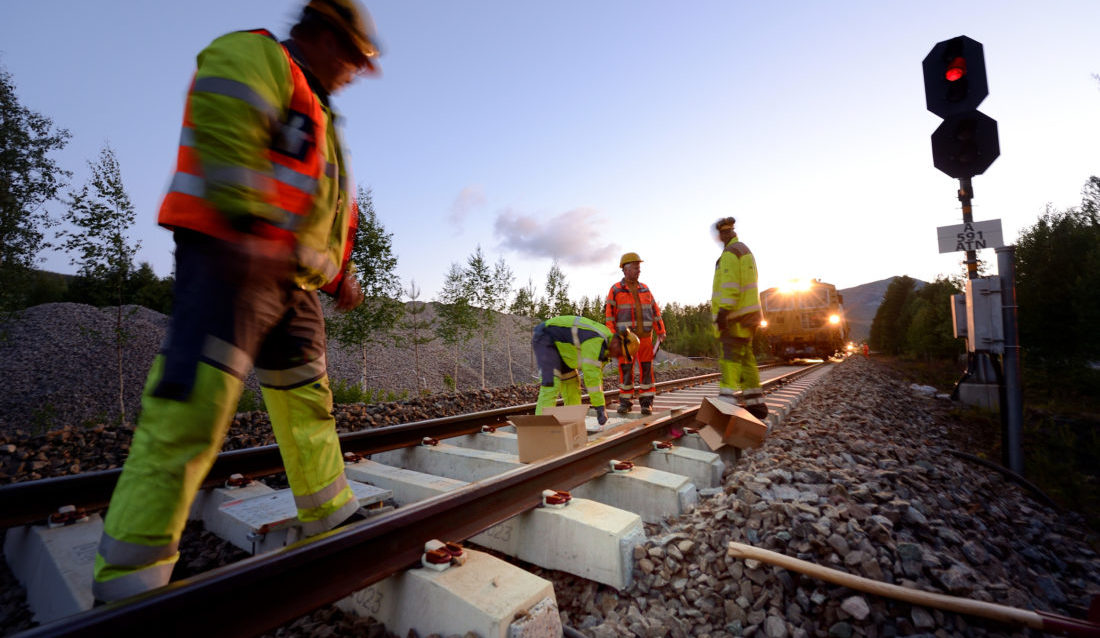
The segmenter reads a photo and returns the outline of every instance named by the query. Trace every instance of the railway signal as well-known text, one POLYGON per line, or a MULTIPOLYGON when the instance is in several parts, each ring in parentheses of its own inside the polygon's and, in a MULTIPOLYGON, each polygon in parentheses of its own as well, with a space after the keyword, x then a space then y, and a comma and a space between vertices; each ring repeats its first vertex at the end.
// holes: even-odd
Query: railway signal
POLYGON ((1000 154, 996 121, 975 110, 989 93, 982 44, 966 36, 959 36, 936 44, 923 61, 926 104, 928 110, 945 119, 932 135, 933 162, 935 167, 952 177, 969 178, 984 172, 1000 154))

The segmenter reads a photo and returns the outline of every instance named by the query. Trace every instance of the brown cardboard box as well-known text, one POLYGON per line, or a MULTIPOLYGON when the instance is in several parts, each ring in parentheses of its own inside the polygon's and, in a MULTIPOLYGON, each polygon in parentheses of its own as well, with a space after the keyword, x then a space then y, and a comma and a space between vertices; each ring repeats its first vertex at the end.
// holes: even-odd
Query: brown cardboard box
POLYGON ((557 406, 544 409, 542 415, 519 415, 511 417, 510 421, 516 426, 519 458, 520 462, 529 463, 548 457, 560 455, 584 446, 587 442, 587 434, 585 426, 585 417, 588 408, 587 404, 573 406, 557 406))
POLYGON ((700 435, 713 451, 725 444, 739 448, 749 448, 762 444, 768 427, 745 409, 728 402, 706 397, 703 401, 695 418, 705 425, 700 428, 700 435))

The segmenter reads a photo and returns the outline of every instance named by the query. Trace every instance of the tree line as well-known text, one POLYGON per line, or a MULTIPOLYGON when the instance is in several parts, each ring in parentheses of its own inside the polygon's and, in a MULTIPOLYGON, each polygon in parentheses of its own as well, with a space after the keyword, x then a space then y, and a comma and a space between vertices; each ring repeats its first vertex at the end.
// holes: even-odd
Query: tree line
MULTIPOLYGON (((1081 204, 1060 211, 1048 205, 1035 224, 1022 231, 1015 248, 1017 317, 1024 364, 1032 379, 1048 378, 1052 373, 1065 378, 1080 392, 1099 390, 1096 367, 1100 362, 1100 335, 1096 329, 1100 322, 1100 177, 1091 176, 1083 186, 1081 204)), ((920 288, 912 278, 898 277, 889 286, 873 320, 869 342, 871 348, 888 354, 927 359, 955 357, 965 352, 964 340, 952 338, 951 295, 961 292, 965 280, 961 276, 939 279, 920 288)))

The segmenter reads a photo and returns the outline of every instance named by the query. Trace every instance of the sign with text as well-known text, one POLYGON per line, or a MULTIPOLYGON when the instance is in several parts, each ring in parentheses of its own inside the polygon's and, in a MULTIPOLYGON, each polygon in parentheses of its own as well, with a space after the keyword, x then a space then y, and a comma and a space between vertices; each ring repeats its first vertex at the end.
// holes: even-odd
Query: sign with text
POLYGON ((946 226, 937 228, 939 252, 944 253, 960 251, 974 251, 984 248, 995 248, 1004 246, 1000 219, 980 222, 969 222, 958 225, 946 226))

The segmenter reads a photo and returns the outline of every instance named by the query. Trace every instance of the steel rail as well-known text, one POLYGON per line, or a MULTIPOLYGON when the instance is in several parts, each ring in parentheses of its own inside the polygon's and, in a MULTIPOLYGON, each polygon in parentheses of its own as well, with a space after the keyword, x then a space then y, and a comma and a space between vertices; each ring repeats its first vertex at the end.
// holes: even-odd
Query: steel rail
MULTIPOLYGON (((427 540, 461 541, 540 504, 544 489, 568 490, 610 472, 610 461, 632 459, 652 451, 653 443, 682 435, 683 428, 693 425, 699 407, 690 407, 677 414, 658 415, 621 426, 606 438, 568 454, 522 467, 441 495, 400 508, 391 513, 349 525, 283 548, 182 580, 140 596, 99 607, 16 635, 22 638, 65 636, 95 637, 148 636, 151 630, 174 635, 202 635, 206 638, 249 636, 269 631, 418 563, 427 540)), ((787 381, 812 371, 808 368, 782 378, 787 381)))
MULTIPOLYGON (((0 486, 0 529, 42 521, 65 505, 73 505, 86 510, 102 509, 107 506, 122 469, 121 468, 44 479, 0 486)), ((342 451, 366 455, 418 444, 426 437, 445 439, 479 432, 483 426, 504 423, 512 415, 532 413, 535 408, 534 402, 478 412, 381 427, 340 434, 342 451)), ((203 489, 224 485, 231 475, 240 474, 253 479, 283 472, 284 466, 277 444, 220 452, 203 483, 203 489)), ((719 376, 715 373, 667 381, 657 384, 659 390, 664 391, 705 383, 719 376)), ((618 389, 604 393, 609 398, 617 397, 618 389)))

